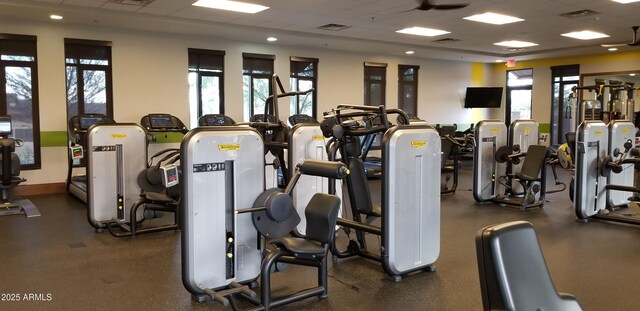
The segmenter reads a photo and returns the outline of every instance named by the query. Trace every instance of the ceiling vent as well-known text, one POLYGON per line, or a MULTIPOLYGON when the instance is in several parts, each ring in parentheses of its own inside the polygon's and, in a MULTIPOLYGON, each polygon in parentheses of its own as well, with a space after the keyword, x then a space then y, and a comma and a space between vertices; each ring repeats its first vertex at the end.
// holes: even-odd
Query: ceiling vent
POLYGON ((582 10, 581 10, 560 14, 560 16, 570 18, 577 18, 593 16, 600 14, 599 12, 593 11, 588 9, 584 9, 582 10))
POLYGON ((448 38, 442 38, 444 39, 435 40, 432 42, 439 43, 452 43, 461 41, 460 39, 448 38))
POLYGON ((329 24, 323 25, 318 27, 318 29, 326 30, 331 31, 336 31, 345 30, 343 29, 351 28, 351 26, 349 26, 338 24, 331 23, 329 24))
POLYGON ((155 0, 110 0, 110 2, 118 4, 143 7, 149 4, 155 0))

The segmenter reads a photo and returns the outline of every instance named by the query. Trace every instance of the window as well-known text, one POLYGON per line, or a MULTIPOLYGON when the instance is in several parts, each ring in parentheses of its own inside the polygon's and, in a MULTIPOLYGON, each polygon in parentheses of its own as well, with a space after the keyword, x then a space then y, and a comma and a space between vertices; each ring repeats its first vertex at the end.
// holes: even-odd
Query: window
POLYGON ((364 104, 374 106, 385 105, 386 87, 386 70, 387 64, 364 62, 364 104))
POLYGON ((561 144, 565 142, 564 133, 576 130, 571 126, 575 122, 575 112, 572 107, 573 100, 571 97, 572 91, 572 87, 577 86, 579 81, 579 65, 568 65, 566 66, 557 66, 551 67, 552 75, 551 128, 551 144, 561 144))
POLYGON ((247 121, 255 114, 273 114, 273 111, 265 111, 265 104, 268 97, 273 94, 272 91, 271 79, 274 71, 274 55, 270 55, 243 53, 243 92, 244 120, 247 121))
POLYGON ((409 114, 416 116, 417 114, 418 76, 419 66, 405 65, 398 65, 398 102, 399 108, 409 114))
POLYGON ((533 73, 533 69, 523 69, 521 70, 515 70, 507 71, 507 84, 506 107, 505 123, 509 126, 512 121, 519 119, 532 119, 532 95, 533 73))
POLYGON ((189 57, 188 62, 188 69, 190 120, 192 129, 197 127, 197 122, 200 117, 207 114, 224 114, 224 51, 193 49, 188 49, 189 57))
POLYGON ((98 113, 113 117, 111 42, 74 39, 65 39, 65 53, 66 75, 67 99, 67 117, 68 119, 76 115, 88 113, 98 113))
POLYGON ((291 87, 291 91, 305 91, 313 89, 313 91, 305 95, 298 95, 291 97, 290 105, 290 111, 291 115, 298 114, 305 114, 316 118, 317 98, 317 76, 318 58, 312 58, 290 57, 290 67, 291 75, 290 79, 291 87))
POLYGON ((24 141, 24 146, 15 149, 20 159, 22 169, 37 169, 41 167, 40 152, 38 85, 37 68, 37 38, 33 36, 0 34, 0 75, 3 87, 0 88, 0 114, 12 116, 13 136, 24 141))

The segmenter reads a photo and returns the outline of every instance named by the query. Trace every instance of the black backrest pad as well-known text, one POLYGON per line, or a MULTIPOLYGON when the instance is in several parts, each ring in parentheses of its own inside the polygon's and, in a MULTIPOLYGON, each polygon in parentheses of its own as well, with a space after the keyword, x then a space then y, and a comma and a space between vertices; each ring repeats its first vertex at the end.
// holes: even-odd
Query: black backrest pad
POLYGON ((543 167, 547 151, 547 147, 543 145, 530 145, 527 150, 527 152, 520 173, 533 179, 537 178, 540 172, 543 167))
POLYGON ((574 160, 575 162, 575 154, 576 136, 576 132, 566 132, 565 135, 566 142, 568 146, 569 152, 568 152, 573 162, 574 160))
POLYGON ((306 234, 307 238, 324 243, 329 243, 333 240, 337 217, 340 206, 340 200, 337 196, 321 193, 315 193, 305 209, 305 215, 307 223, 306 234))
POLYGON ((446 163, 450 156, 452 156, 454 146, 453 143, 444 137, 441 137, 441 150, 442 152, 441 167, 445 167, 446 163))
POLYGON ((510 310, 558 310, 559 297, 556 291, 546 265, 534 228, 530 223, 523 221, 517 221, 508 223, 486 227, 479 232, 476 239, 476 244, 484 307, 485 310, 505 309, 510 310))
POLYGON ((350 174, 346 177, 349 194, 351 200, 349 201, 353 204, 352 209, 354 209, 361 213, 370 214, 373 208, 368 181, 366 175, 362 159, 358 158, 350 158, 349 165, 350 174))

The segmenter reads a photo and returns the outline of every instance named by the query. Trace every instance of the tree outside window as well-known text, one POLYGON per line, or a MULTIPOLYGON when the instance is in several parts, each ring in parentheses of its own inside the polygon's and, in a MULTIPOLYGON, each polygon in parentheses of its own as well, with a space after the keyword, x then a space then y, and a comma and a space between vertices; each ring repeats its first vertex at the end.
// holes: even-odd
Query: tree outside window
POLYGON ((290 84, 291 82, 291 91, 305 91, 313 89, 313 91, 304 95, 298 95, 290 97, 290 111, 291 115, 298 114, 305 114, 316 118, 317 96, 317 73, 318 59, 314 58, 291 57, 290 63, 291 73, 290 84))
POLYGON ((111 49, 110 42, 73 39, 65 39, 66 89, 67 87, 67 119, 80 114, 98 113, 113 117, 112 91, 112 78, 111 49))
POLYGON ((372 106, 386 105, 386 70, 387 64, 364 62, 364 104, 372 106))
POLYGON ((256 114, 273 114, 273 111, 265 111, 265 106, 267 99, 272 93, 271 79, 274 71, 274 62, 275 56, 259 54, 243 53, 243 96, 244 120, 249 121, 250 117, 256 114))
POLYGON ((19 156, 22 169, 37 169, 41 167, 39 130, 37 60, 37 38, 33 36, 0 34, 0 76, 4 82, 0 92, 0 114, 12 116, 13 137, 24 140, 24 145, 17 148, 15 152, 19 156))
POLYGON ((398 65, 398 102, 399 108, 409 114, 416 116, 417 114, 418 79, 418 74, 419 66, 407 65, 398 65))
POLYGON ((195 49, 188 49, 189 57, 188 71, 190 119, 191 127, 196 127, 201 116, 209 114, 224 114, 224 51, 195 49))

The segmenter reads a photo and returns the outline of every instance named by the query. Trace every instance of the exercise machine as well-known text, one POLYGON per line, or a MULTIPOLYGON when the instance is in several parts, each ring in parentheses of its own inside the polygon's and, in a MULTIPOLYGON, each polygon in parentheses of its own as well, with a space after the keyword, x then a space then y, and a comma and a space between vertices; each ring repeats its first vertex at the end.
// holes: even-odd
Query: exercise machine
POLYGON ((427 125, 405 125, 391 126, 387 118, 388 114, 397 114, 409 120, 402 110, 368 106, 350 106, 342 105, 327 113, 321 125, 324 136, 330 138, 327 148, 330 161, 342 161, 351 171, 345 180, 349 196, 349 210, 342 215, 350 215, 352 219, 339 217, 337 221, 349 238, 347 250, 339 250, 336 242, 331 248, 335 259, 359 256, 380 262, 385 272, 390 279, 397 282, 410 273, 416 271, 435 271, 435 262, 439 254, 440 244, 440 137, 434 129, 427 125), (380 207, 373 206, 368 182, 364 169, 364 164, 360 154, 361 149, 359 137, 383 132, 382 147, 382 203, 380 207), (381 241, 379 254, 370 250, 365 239, 366 233, 379 236, 381 241), (369 125, 354 119, 364 117, 380 117, 380 125, 369 125), (379 218, 381 225, 371 224, 379 218), (352 239, 351 230, 356 238, 352 239))
POLYGON ((640 163, 640 149, 634 148, 635 128, 630 121, 613 121, 607 126, 603 121, 584 121, 578 128, 576 146, 574 207, 578 220, 585 221, 592 219, 596 219, 633 224, 640 224, 640 218, 634 217, 637 213, 637 206, 631 204, 629 197, 640 190, 634 186, 634 166, 640 163))
MULTIPOLYGON (((289 131, 288 142, 288 164, 299 163, 306 160, 320 160, 327 161, 328 157, 325 147, 328 139, 324 137, 319 122, 315 119, 307 115, 293 115, 289 117, 289 123, 294 125, 289 131)), ((297 182, 298 186, 290 193, 301 220, 295 230, 299 236, 305 235, 307 223, 305 215, 305 208, 309 202, 316 193, 330 193, 329 184, 335 182, 335 193, 338 198, 342 198, 342 180, 336 180, 332 181, 321 176, 303 175, 297 182)), ((289 164, 290 176, 295 174, 296 167, 289 164)), ((342 215, 341 208, 339 214, 342 215)))
POLYGON ((16 186, 27 180, 20 177, 20 160, 18 156, 15 152, 15 148, 23 145, 23 141, 18 138, 13 138, 9 137, 13 132, 11 116, 0 116, 0 200, 0 216, 23 214, 30 218, 41 216, 37 207, 28 199, 13 199, 13 191, 16 186))
MULTIPOLYGON (((633 99, 626 96, 633 88, 628 85, 621 85, 615 84, 611 85, 599 84, 600 85, 580 86, 573 86, 571 98, 578 99, 578 91, 587 91, 594 94, 595 99, 586 99, 574 102, 576 118, 572 120, 572 125, 575 130, 565 134, 567 142, 567 151, 559 150, 558 155, 559 162, 562 167, 572 172, 575 172, 578 145, 577 134, 578 128, 586 121, 612 120, 611 123, 624 120, 631 121, 634 115, 635 104, 633 99), (604 98, 603 94, 606 90, 619 92, 622 96, 610 102, 608 106, 608 111, 605 115, 602 102, 597 98, 604 98), (625 90, 627 92, 620 92, 621 90, 625 90)), ((611 137, 617 140, 618 147, 605 146, 612 152, 617 148, 621 148, 623 142, 617 139, 623 136, 635 137, 635 127, 633 130, 628 126, 622 126, 627 133, 617 134, 619 132, 614 130, 611 137)), ((576 185, 575 186, 576 175, 571 181, 569 195, 572 202, 576 197, 575 193, 576 185)), ((583 183, 588 183, 585 179, 587 176, 581 176, 583 183)), ((619 177, 614 176, 612 181, 617 182, 619 177)), ((627 194, 615 194, 613 196, 623 196, 627 194)), ((584 175, 584 171, 579 173, 584 175)))
POLYGON ((85 203, 87 203, 87 174, 73 175, 74 168, 87 167, 85 155, 88 151, 87 144, 87 134, 90 127, 99 124, 115 124, 116 122, 111 118, 101 114, 82 114, 71 117, 68 122, 69 143, 68 158, 68 170, 66 182, 66 191, 73 195, 85 203))
POLYGON ((485 120, 478 123, 475 128, 475 137, 477 144, 474 150, 474 164, 473 197, 479 203, 490 202, 518 206, 523 211, 529 208, 540 207, 544 204, 544 199, 546 192, 546 172, 545 163, 550 153, 544 145, 537 145, 537 124, 530 120, 516 120, 511 126, 509 144, 507 140, 507 126, 500 120, 485 120), (519 144, 527 146, 526 152, 522 153, 519 144), (517 168, 522 161, 521 168, 517 168))
POLYGON ((138 181, 138 175, 147 168, 147 133, 140 125, 129 123, 121 123, 117 124, 95 124, 86 131, 87 143, 86 153, 87 159, 87 187, 88 221, 99 232, 106 228, 107 224, 115 222, 123 224, 139 222, 143 220, 143 210, 138 210, 136 214, 131 215, 131 205, 139 199, 141 191, 138 181))
MULTIPOLYGON (((180 152, 178 148, 168 148, 159 151, 149 158, 142 170, 121 173, 125 175, 134 174, 140 190, 137 200, 122 207, 128 211, 129 219, 118 218, 106 223, 107 228, 111 234, 117 237, 130 237, 135 238, 140 234, 164 231, 178 230, 178 213, 180 194, 179 180, 180 172, 179 166, 180 152), (142 226, 143 221, 156 217, 156 212, 167 212, 173 214, 173 223, 168 223, 142 226)), ((155 113, 141 117, 140 124, 146 133, 145 158, 148 153, 150 143, 157 141, 157 135, 162 134, 167 135, 174 133, 186 134, 188 130, 183 122, 176 117, 169 114, 155 113)), ((119 188, 124 188, 128 178, 118 179, 119 188)), ((123 166, 122 163, 115 167, 123 166)))
POLYGON ((439 132, 441 139, 441 148, 442 152, 441 167, 441 194, 455 193, 458 183, 459 170, 460 162, 459 164, 461 150, 473 150, 475 143, 472 135, 466 134, 462 137, 455 137, 448 133, 439 132))
MULTIPOLYGON (((292 91, 286 92, 280 79, 275 73, 271 78, 272 93, 265 101, 265 113, 251 116, 248 125, 258 130, 263 137, 265 145, 265 158, 267 165, 265 165, 267 186, 284 187, 288 182, 291 175, 286 163, 288 146, 289 128, 285 122, 280 118, 279 107, 279 99, 293 96, 306 95, 312 93, 313 89, 302 91, 292 91), (272 169, 267 168, 271 165, 272 169)), ((302 116, 297 115, 298 119, 302 116)))
POLYGON ((349 173, 346 167, 338 163, 314 161, 305 161, 298 165, 295 173, 285 189, 274 188, 264 191, 264 159, 262 135, 251 127, 224 126, 195 128, 186 135, 181 145, 181 157, 184 172, 182 186, 182 283, 196 301, 214 300, 238 310, 238 298, 256 306, 254 310, 265 310, 315 296, 327 298, 327 253, 334 236, 334 228, 340 200, 335 196, 326 194, 315 194, 305 209, 306 217, 312 220, 308 226, 305 238, 284 237, 297 226, 299 220, 290 195, 301 175, 306 174, 338 179, 349 173), (271 296, 270 277, 272 266, 277 262, 318 267, 318 286, 285 297, 275 298, 271 296), (260 301, 247 284, 254 283, 260 277, 260 301), (266 251, 265 240, 277 247, 272 251, 266 251))

